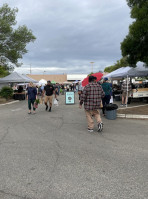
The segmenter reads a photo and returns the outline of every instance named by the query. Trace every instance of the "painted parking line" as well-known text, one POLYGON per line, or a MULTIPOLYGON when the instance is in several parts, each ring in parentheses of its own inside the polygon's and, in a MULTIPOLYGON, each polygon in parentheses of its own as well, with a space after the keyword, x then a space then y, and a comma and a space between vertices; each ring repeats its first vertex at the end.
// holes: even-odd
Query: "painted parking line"
POLYGON ((13 112, 19 111, 23 109, 22 108, 19 108, 11 110, 13 112))
POLYGON ((0 106, 3 106, 11 104, 18 102, 20 101, 18 100, 10 102, 4 104, 0 104, 0 106))

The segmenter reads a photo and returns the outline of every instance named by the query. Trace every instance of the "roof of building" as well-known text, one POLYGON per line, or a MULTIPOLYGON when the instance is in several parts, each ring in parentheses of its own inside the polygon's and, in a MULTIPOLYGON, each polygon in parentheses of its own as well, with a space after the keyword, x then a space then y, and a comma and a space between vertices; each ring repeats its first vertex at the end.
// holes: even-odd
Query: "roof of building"
POLYGON ((62 83, 66 81, 67 81, 67 75, 65 74, 61 74, 47 75, 48 74, 39 75, 27 74, 27 76, 36 80, 39 81, 42 79, 47 80, 45 81, 51 80, 49 81, 54 81, 58 83, 62 83))

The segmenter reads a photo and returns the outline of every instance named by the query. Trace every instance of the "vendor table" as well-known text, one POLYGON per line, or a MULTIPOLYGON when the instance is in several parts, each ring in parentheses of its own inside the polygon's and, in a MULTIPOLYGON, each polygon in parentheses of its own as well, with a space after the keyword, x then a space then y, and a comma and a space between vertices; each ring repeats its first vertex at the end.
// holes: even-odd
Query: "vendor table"
POLYGON ((25 98, 25 93, 14 93, 13 98, 16 100, 25 100, 26 96, 25 98))

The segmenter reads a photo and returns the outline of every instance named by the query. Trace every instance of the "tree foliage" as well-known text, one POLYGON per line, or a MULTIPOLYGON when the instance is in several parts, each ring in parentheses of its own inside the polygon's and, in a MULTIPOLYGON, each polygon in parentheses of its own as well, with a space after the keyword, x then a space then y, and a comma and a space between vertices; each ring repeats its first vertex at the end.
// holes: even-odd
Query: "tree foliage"
POLYGON ((148 67, 148 1, 146 0, 127 0, 127 2, 129 6, 131 9, 131 18, 135 19, 133 23, 129 26, 129 32, 128 34, 121 44, 122 55, 125 56, 127 56, 127 60, 131 66, 135 67, 137 62, 139 61, 144 62, 148 67))
POLYGON ((104 71, 105 72, 109 72, 109 73, 113 71, 119 69, 117 68, 125 67, 129 65, 127 61, 127 57, 124 57, 119 60, 116 61, 118 62, 113 65, 105 68, 104 71))
POLYGON ((18 60, 22 58, 25 53, 27 53, 26 45, 30 42, 32 42, 36 39, 31 30, 30 30, 24 25, 19 27, 15 29, 14 28, 17 22, 16 21, 16 14, 18 11, 18 9, 16 8, 11 9, 8 5, 9 4, 5 4, 1 7, 0 8, 0 65, 8 68, 8 70, 11 70, 13 67, 13 65, 17 66, 21 66, 20 65, 18 62, 18 60))
POLYGON ((8 75, 9 73, 7 69, 3 66, 0 66, 0 78, 8 75))
POLYGON ((13 89, 11 87, 5 86, 1 89, 0 94, 0 96, 7 99, 11 98, 13 94, 13 89))

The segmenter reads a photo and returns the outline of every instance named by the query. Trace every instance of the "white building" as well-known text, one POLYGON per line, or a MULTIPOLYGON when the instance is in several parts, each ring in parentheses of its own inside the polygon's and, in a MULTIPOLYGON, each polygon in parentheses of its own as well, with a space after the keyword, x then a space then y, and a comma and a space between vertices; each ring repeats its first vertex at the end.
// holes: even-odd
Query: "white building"
POLYGON ((88 76, 88 74, 67 74, 67 81, 73 81, 78 80, 82 80, 88 76))

